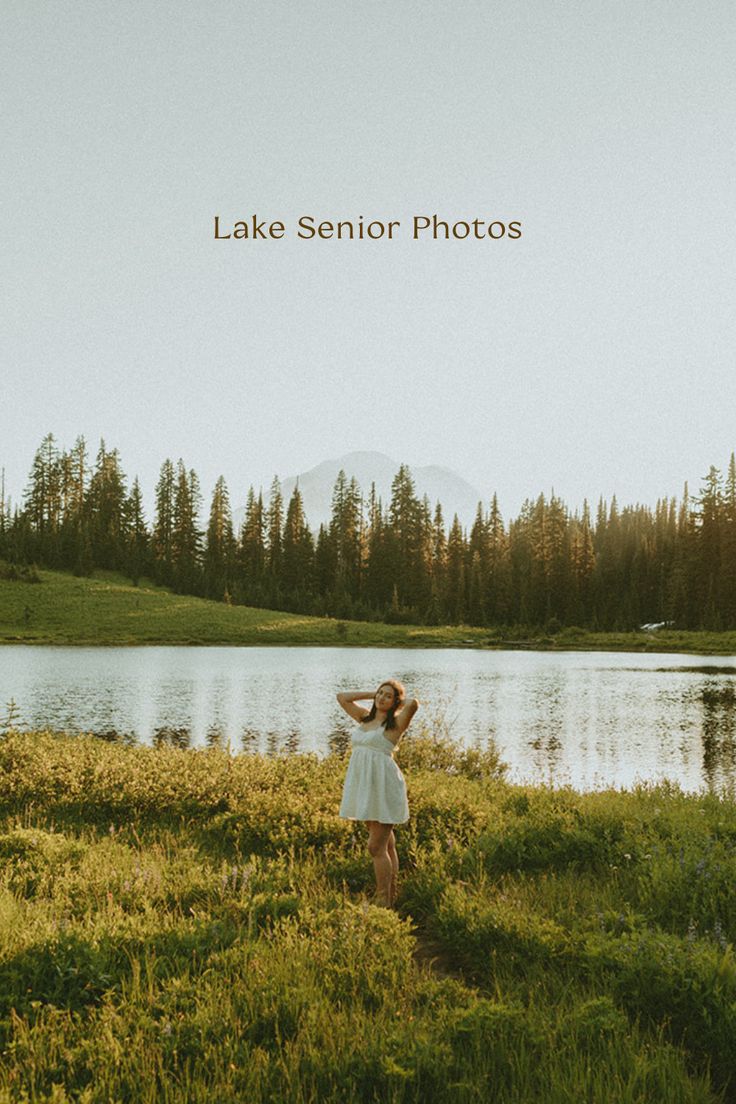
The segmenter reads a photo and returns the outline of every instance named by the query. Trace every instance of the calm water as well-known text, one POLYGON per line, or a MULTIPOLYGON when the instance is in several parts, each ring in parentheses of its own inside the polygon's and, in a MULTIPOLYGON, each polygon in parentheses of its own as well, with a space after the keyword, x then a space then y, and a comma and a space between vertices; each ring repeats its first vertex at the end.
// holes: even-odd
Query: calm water
POLYGON ((0 648, 0 716, 11 699, 17 704, 21 726, 126 735, 146 743, 172 743, 182 746, 229 745, 235 751, 326 751, 347 743, 351 723, 334 701, 339 689, 370 689, 389 676, 399 677, 423 704, 413 726, 428 720, 468 745, 481 745, 494 738, 511 768, 511 779, 571 784, 581 789, 671 778, 687 789, 731 787, 736 779, 736 658, 668 654, 369 649, 345 648, 75 648, 8 646, 0 648))

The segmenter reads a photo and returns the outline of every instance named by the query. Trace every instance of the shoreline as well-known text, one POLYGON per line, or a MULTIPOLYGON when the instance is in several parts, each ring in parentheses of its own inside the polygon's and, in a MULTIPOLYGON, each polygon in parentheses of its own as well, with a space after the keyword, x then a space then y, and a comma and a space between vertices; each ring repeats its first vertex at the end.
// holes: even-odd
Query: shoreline
POLYGON ((87 648, 221 647, 238 648, 295 648, 440 650, 457 650, 499 652, 532 652, 547 653, 592 652, 646 654, 677 654, 708 657, 713 656, 736 658, 736 649, 691 645, 686 642, 640 642, 636 640, 604 643, 593 640, 582 642, 565 642, 559 645, 538 642, 520 643, 479 643, 446 641, 417 642, 409 639, 392 640, 274 640, 270 633, 271 639, 255 639, 236 641, 224 637, 220 639, 175 639, 163 637, 154 639, 133 640, 129 638, 79 639, 60 639, 49 636, 32 637, 0 637, 0 648, 21 646, 87 648))
POLYGON ((689 655, 736 657, 736 630, 711 631, 664 629, 656 631, 591 631, 578 626, 561 627, 554 632, 520 626, 416 625, 310 615, 222 603, 194 596, 176 594, 145 579, 137 585, 115 572, 98 572, 87 578, 42 568, 39 583, 0 579, 0 646, 127 647, 320 647, 345 648, 466 649, 489 651, 678 653, 689 655))

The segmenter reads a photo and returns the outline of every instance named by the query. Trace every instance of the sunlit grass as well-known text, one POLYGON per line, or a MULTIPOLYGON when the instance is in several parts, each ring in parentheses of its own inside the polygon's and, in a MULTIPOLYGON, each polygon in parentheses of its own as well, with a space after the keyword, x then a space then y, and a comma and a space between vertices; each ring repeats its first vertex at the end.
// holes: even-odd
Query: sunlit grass
POLYGON ((221 750, 153 749, 43 733, 6 732, 0 743, 0 1101, 306 1101, 473 1101, 712 1102, 734 1093, 730 1057, 736 1043, 736 810, 732 802, 664 786, 590 794, 508 785, 494 749, 466 751, 425 726, 398 753, 409 787, 411 821, 396 830, 401 869, 396 911, 376 907, 364 827, 336 816, 346 762, 340 755, 232 756, 221 750))
POLYGON ((67 573, 40 570, 40 584, 0 578, 0 643, 106 644, 275 645, 449 647, 515 648, 520 647, 562 650, 662 651, 704 654, 736 654, 736 633, 665 632, 595 633, 568 627, 553 635, 522 628, 390 625, 377 622, 342 621, 327 617, 315 617, 237 606, 177 594, 143 580, 138 588, 114 572, 96 572, 92 578, 78 578, 67 573))

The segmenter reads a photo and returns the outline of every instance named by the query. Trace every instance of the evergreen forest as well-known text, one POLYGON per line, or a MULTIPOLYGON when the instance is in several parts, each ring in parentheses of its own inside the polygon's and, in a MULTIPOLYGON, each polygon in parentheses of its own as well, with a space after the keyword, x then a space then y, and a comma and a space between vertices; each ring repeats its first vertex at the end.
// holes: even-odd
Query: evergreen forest
POLYGON ((88 575, 98 568, 123 572, 136 583, 144 576, 175 591, 232 603, 321 616, 414 624, 536 627, 551 632, 570 625, 598 631, 625 631, 649 622, 671 622, 679 629, 736 629, 736 462, 732 452, 725 476, 712 465, 697 494, 658 499, 656 506, 619 506, 616 498, 572 511, 553 493, 526 500, 516 518, 503 521, 495 494, 478 509, 470 529, 445 516, 441 503, 418 497, 409 467, 402 465, 395 476, 388 503, 341 470, 333 487, 330 522, 311 531, 298 485, 286 503, 275 476, 267 497, 249 488, 243 525, 235 532, 228 489, 223 476, 216 481, 207 513, 197 473, 181 461, 164 460, 156 486, 154 516, 147 522, 138 478, 128 485, 118 451, 101 443, 93 458, 82 436, 68 452, 49 433, 36 451, 22 503, 12 507, 3 487, 0 496, 0 555, 10 572, 33 564, 88 575))

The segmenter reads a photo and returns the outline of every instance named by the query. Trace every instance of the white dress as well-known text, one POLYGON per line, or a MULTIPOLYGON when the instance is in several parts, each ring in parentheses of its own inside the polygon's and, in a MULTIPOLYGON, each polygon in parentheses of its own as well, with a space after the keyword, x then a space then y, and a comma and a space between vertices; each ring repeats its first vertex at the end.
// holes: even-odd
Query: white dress
POLYGON ((400 824, 409 820, 409 812, 405 779, 393 756, 395 746, 385 734, 382 726, 367 728, 359 722, 351 736, 351 755, 344 783, 339 816, 350 820, 374 820, 386 824, 400 824))

